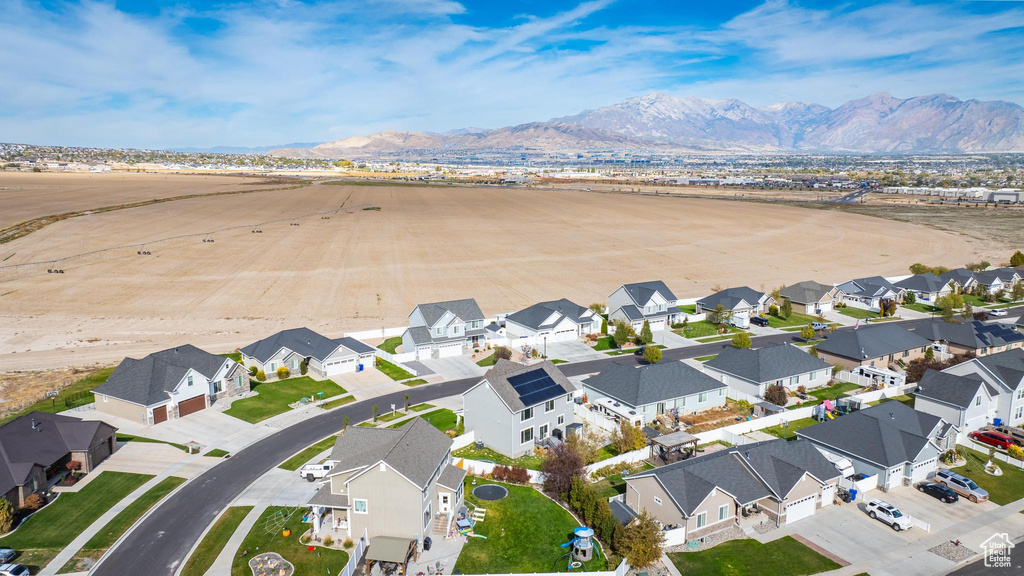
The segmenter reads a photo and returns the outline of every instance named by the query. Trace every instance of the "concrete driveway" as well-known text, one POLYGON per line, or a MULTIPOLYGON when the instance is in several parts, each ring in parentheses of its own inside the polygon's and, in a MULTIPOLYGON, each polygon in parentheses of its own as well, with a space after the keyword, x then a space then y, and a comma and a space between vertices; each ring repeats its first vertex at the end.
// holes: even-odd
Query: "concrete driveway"
POLYGON ((547 356, 551 359, 559 359, 571 362, 596 359, 606 357, 602 352, 596 351, 586 344, 577 340, 552 343, 547 343, 547 356))
POLYGON ((444 380, 450 380, 483 376, 487 368, 477 366, 470 358, 463 356, 454 356, 452 357, 422 360, 420 362, 444 380))
MULTIPOLYGON (((971 503, 968 499, 964 498, 954 504, 946 504, 926 494, 920 492, 914 488, 904 487, 888 493, 878 492, 876 497, 892 504, 915 519, 920 519, 929 524, 931 534, 940 531, 983 514, 991 514, 1000 507, 992 502, 971 503)), ((873 491, 868 495, 877 493, 873 491)))
POLYGON ((264 426, 254 425, 225 414, 215 408, 208 408, 182 418, 172 419, 156 425, 145 426, 135 421, 95 411, 75 412, 75 416, 91 420, 102 420, 116 427, 122 433, 182 444, 193 442, 200 444, 204 451, 214 448, 235 452, 273 433, 274 429, 264 426))

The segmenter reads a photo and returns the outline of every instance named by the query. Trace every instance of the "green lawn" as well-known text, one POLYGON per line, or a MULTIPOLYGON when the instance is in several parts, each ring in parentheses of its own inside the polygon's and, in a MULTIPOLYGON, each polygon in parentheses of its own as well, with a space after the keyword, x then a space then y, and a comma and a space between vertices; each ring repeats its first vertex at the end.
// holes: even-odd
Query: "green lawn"
POLYGON ((205 535, 184 566, 180 576, 203 576, 210 568, 232 535, 244 519, 252 510, 254 506, 242 506, 238 507, 229 507, 220 517, 205 535))
POLYGON ((839 564, 811 549, 789 536, 785 536, 767 544, 763 544, 753 539, 734 540, 725 542, 710 549, 697 552, 680 552, 667 554, 680 573, 690 576, 754 576, 764 574, 775 576, 807 576, 840 568, 839 564))
POLYGON ((939 311, 939 309, 933 306, 926 304, 922 302, 916 302, 913 304, 904 304, 900 307, 913 310, 924 313, 929 313, 939 311))
POLYGON ((323 403, 319 406, 325 410, 329 410, 354 402, 355 400, 354 396, 345 396, 343 397, 334 399, 323 403))
POLYGON ((991 501, 1000 505, 1005 505, 1024 497, 1024 472, 1003 462, 996 461, 1003 472, 1001 476, 993 476, 983 471, 988 458, 988 454, 963 447, 959 447, 964 451, 967 461, 965 465, 954 469, 955 472, 965 475, 988 492, 991 501))
POLYGON ((409 409, 415 412, 420 412, 434 408, 436 406, 426 403, 422 403, 410 407, 409 409))
POLYGON ((854 319, 878 318, 878 313, 868 310, 849 306, 847 307, 834 309, 839 313, 854 319))
POLYGON ((392 363, 382 358, 377 358, 376 364, 378 369, 390 378, 396 381, 409 379, 414 377, 414 375, 392 363))
POLYGON ((796 430, 802 430, 808 427, 820 423, 812 417, 794 420, 788 422, 788 427, 784 428, 780 425, 772 426, 761 430, 763 432, 788 440, 792 440, 796 438, 795 434, 796 430))
MULTIPOLYGON (((622 473, 611 475, 593 484, 593 488, 600 497, 605 499, 613 497, 620 494, 625 494, 626 486, 622 473)), ((628 474, 654 469, 654 466, 645 461, 625 474, 628 474)))
POLYGON ((406 380, 400 383, 408 387, 413 387, 428 383, 427 380, 420 378, 416 378, 418 379, 406 380))
POLYGON ((57 412, 59 412, 94 402, 94 397, 90 392, 95 388, 104 383, 114 371, 115 367, 110 367, 97 370, 59 391, 57 399, 45 398, 23 409, 8 415, 0 419, 1 424, 34 411, 53 412, 55 406, 57 412))
POLYGON ((819 321, 817 317, 795 312, 792 312, 788 318, 784 318, 772 315, 768 315, 769 326, 773 328, 802 327, 819 321))
POLYGON ((338 436, 332 435, 309 446, 299 452, 283 462, 277 467, 285 470, 296 471, 316 456, 333 447, 338 436))
POLYGON ((717 342, 722 341, 731 340, 735 334, 731 333, 725 335, 702 338, 697 339, 698 342, 704 343, 717 342))
POLYGON ((860 389, 862 386, 849 382, 842 382, 830 387, 828 386, 806 392, 809 400, 803 401, 803 406, 795 405, 788 406, 787 409, 794 409, 810 405, 815 405, 827 399, 834 401, 837 397, 845 397, 850 395, 849 392, 860 389))
POLYGON ((113 472, 102 472, 79 491, 60 494, 56 501, 27 519, 14 533, 0 539, 0 546, 19 550, 17 562, 29 568, 32 573, 37 573, 83 531, 114 505, 154 476, 113 472))
POLYGON ((495 365, 497 361, 497 356, 493 353, 476 362, 477 365, 483 367, 489 367, 495 365))
MULTIPOLYGON (((699 338, 709 336, 714 336, 719 334, 718 325, 706 321, 701 321, 688 323, 686 329, 675 330, 676 333, 687 338, 699 338)), ((738 331, 737 327, 729 326, 727 328, 728 333, 734 333, 738 331)))
POLYGON ((232 353, 220 354, 220 356, 231 359, 237 363, 242 363, 241 352, 234 352, 232 353))
MULTIPOLYGON (((479 501, 472 493, 473 486, 467 482, 464 493, 467 502, 487 509, 485 521, 475 524, 474 531, 487 539, 469 537, 453 569, 465 574, 539 573, 567 570, 568 558, 559 559, 568 551, 560 545, 571 540, 572 532, 579 524, 569 512, 531 487, 502 484, 510 491, 506 498, 496 501, 479 501)), ((579 570, 592 571, 605 570, 607 565, 604 553, 579 570)))
MULTIPOLYGON (((420 414, 420 418, 427 420, 434 427, 443 432, 450 430, 455 430, 459 434, 462 427, 457 422, 457 415, 452 411, 448 409, 439 409, 420 414)), ((388 426, 388 428, 399 428, 409 421, 404 422, 397 422, 388 426)))
POLYGON ((687 314, 692 315, 696 314, 696 304, 691 304, 687 305, 681 305, 677 306, 683 313, 687 314))
POLYGON ((231 572, 232 576, 252 576, 252 572, 248 565, 248 560, 258 553, 275 552, 294 565, 296 575, 329 574, 339 574, 347 563, 349 555, 344 551, 319 547, 314 551, 307 551, 307 545, 302 544, 298 539, 309 526, 300 521, 305 509, 273 506, 267 508, 250 531, 234 554, 231 572), (283 512, 285 516, 291 515, 283 526, 291 530, 291 535, 286 538, 282 536, 282 530, 268 530, 268 520, 274 528, 273 521, 278 512, 283 512))
POLYGON ((895 400, 901 402, 910 407, 913 408, 914 404, 914 394, 905 394, 903 395, 899 395, 889 398, 885 398, 871 402, 866 403, 870 406, 874 406, 886 402, 895 400))
POLYGON ((464 458, 475 460, 489 461, 499 465, 514 466, 535 470, 540 470, 541 465, 543 464, 544 458, 531 454, 514 459, 498 453, 486 447, 481 450, 477 450, 472 444, 452 452, 453 456, 457 458, 464 458))
POLYGON ((619 455, 619 452, 617 448, 610 444, 608 444, 599 448, 596 453, 593 462, 598 462, 612 458, 619 455))
POLYGON ((339 396, 347 392, 331 380, 316 381, 307 375, 283 380, 259 383, 254 380, 251 385, 257 395, 237 400, 223 413, 251 423, 256 423, 290 410, 290 404, 297 402, 302 398, 317 397, 317 393, 322 392, 324 398, 339 396))
POLYGON ((370 421, 365 421, 358 424, 357 425, 358 427, 371 428, 376 428, 376 424, 374 422, 370 421))
POLYGON ((57 573, 64 573, 88 571, 104 553, 133 525, 153 506, 159 502, 178 486, 186 480, 180 477, 170 476, 162 480, 143 494, 115 516, 89 540, 84 545, 57 573))
POLYGON ((555 365, 561 364, 568 363, 568 361, 559 359, 553 359, 552 358, 551 363, 555 365))
POLYGON ((986 308, 990 310, 1010 308, 1016 307, 1022 305, 1018 302, 1013 302, 1009 303, 994 305, 990 305, 986 308))
POLYGON ((183 445, 139 436, 135 436, 127 434, 116 433, 116 442, 127 442, 150 443, 157 443, 170 445, 183 451, 188 452, 188 448, 183 445))
POLYGON ((717 357, 717 354, 713 355, 712 355, 697 357, 693 359, 697 361, 700 362, 706 362, 711 360, 717 357))
POLYGON ((230 453, 226 451, 221 449, 213 449, 204 454, 203 456, 210 457, 222 458, 230 453))
POLYGON ((396 410, 392 412, 388 412, 378 415, 377 420, 383 422, 389 422, 401 418, 405 416, 404 412, 400 410, 396 410))
POLYGON ((392 354, 395 354, 398 346, 402 345, 402 339, 399 335, 399 337, 394 337, 388 338, 376 347, 379 349, 392 354))
POLYGON ((612 336, 603 336, 598 339, 594 347, 594 351, 602 351, 615 349, 616 347, 614 340, 612 336))
MULTIPOLYGON (((633 347, 627 348, 609 351, 605 352, 606 355, 611 356, 616 356, 623 355, 634 354, 639 347, 633 347)), ((663 345, 657 345, 656 347, 663 350, 667 347, 663 345)))

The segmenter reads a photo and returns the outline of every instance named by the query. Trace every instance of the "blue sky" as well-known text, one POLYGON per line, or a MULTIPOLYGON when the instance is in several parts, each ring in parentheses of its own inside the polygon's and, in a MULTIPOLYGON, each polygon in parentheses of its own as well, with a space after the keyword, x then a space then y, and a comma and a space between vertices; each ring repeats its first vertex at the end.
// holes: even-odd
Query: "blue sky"
POLYGON ((0 141, 113 147, 252 146, 302 141, 324 141, 389 129, 442 131, 469 126, 489 128, 572 114, 657 90, 673 95, 739 99, 760 106, 794 99, 831 106, 883 90, 901 97, 943 92, 965 99, 1024 101, 1024 2, 725 2, 590 0, 584 2, 449 0, 365 0, 357 2, 270 1, 250 2, 81 2, 0 0, 0 141))

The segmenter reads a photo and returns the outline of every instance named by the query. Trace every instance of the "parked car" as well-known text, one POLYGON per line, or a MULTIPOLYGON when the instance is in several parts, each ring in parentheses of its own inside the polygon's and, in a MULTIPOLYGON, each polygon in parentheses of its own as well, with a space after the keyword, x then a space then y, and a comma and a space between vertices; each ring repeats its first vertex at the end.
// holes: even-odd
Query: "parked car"
POLYGON ((829 325, 828 323, 820 322, 812 322, 811 325, 812 329, 816 331, 824 330, 828 330, 829 325))
POLYGON ((751 323, 760 326, 764 327, 768 327, 770 323, 768 319, 759 316, 755 316, 750 319, 751 323))
POLYGON ((301 467, 298 471, 300 477, 312 482, 316 479, 323 478, 330 470, 334 464, 330 462, 326 462, 321 464, 308 464, 301 467))
POLYGON ((1003 425, 1005 426, 998 426, 991 429, 995 431, 1008 436, 1013 440, 1016 445, 1020 446, 1024 446, 1024 429, 1003 425))
POLYGON ((1005 450, 1010 446, 1015 444, 1013 438, 1005 434, 991 430, 989 431, 975 431, 970 433, 969 437, 981 443, 1005 450))
POLYGON ((989 497, 987 491, 981 488, 974 482, 968 478, 946 469, 939 469, 934 476, 934 481, 942 484, 952 489, 960 495, 968 498, 973 502, 987 501, 989 497))
POLYGON ((30 576, 30 571, 24 566, 19 564, 8 563, 0 565, 0 576, 30 576))
POLYGON ((879 520, 889 525, 896 531, 912 528, 912 520, 910 516, 904 514, 896 507, 881 500, 873 499, 867 503, 866 507, 869 516, 873 519, 879 520))
POLYGON ((16 555, 16 551, 12 549, 8 548, 0 548, 0 564, 5 564, 11 562, 16 555))
POLYGON ((959 497, 955 491, 945 485, 935 482, 920 482, 917 486, 917 490, 934 497, 946 503, 954 503, 958 501, 959 497))
POLYGON ((1007 316, 1008 312, 1004 309, 994 309, 996 310, 992 310, 988 311, 990 316, 1000 317, 1004 317, 1007 316))

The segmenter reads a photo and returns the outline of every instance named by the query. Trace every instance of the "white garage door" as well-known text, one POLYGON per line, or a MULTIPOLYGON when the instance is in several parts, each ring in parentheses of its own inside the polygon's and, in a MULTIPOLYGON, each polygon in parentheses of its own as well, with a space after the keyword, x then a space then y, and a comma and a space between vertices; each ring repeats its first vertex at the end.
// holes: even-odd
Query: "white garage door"
POLYGON ((911 483, 915 483, 926 480, 930 473, 935 470, 937 463, 937 458, 933 458, 928 460, 918 463, 913 466, 911 477, 911 483))
POLYGON ((822 487, 821 500, 822 507, 832 505, 834 500, 835 495, 836 485, 834 484, 830 484, 822 487))
POLYGON ((325 371, 328 376, 354 372, 356 369, 356 364, 355 359, 344 359, 328 362, 325 366, 325 371))
POLYGON ((788 524, 807 517, 814 514, 816 505, 816 496, 813 495, 801 500, 788 504, 786 508, 786 522, 788 524))
POLYGON ((822 302, 820 303, 819 304, 819 309, 823 312, 828 311, 832 309, 832 302, 822 302))
POLYGON ((652 331, 660 330, 664 330, 666 328, 664 319, 650 322, 650 327, 652 331))
POLYGON ((551 342, 561 342, 574 340, 576 337, 576 331, 572 329, 564 330, 556 331, 551 338, 551 342))
POLYGON ((428 346, 425 347, 421 347, 416 350, 417 354, 417 360, 431 359, 431 348, 428 346))
POLYGON ((438 357, 442 358, 445 357, 459 356, 462 352, 462 343, 455 343, 453 344, 446 344, 438 346, 438 357))

